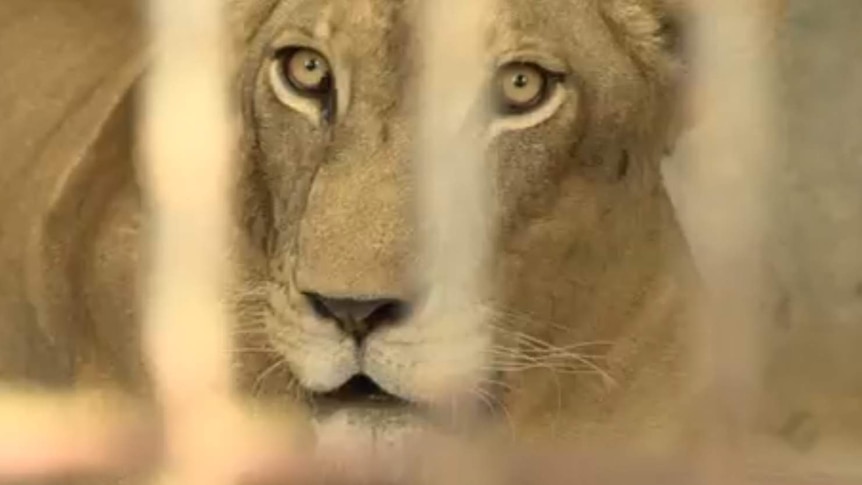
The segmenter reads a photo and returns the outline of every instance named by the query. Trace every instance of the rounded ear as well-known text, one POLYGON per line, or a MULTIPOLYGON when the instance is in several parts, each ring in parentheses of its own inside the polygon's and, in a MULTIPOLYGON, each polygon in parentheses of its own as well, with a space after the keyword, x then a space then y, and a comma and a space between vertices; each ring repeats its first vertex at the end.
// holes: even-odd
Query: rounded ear
MULTIPOLYGON (((689 56, 690 51, 686 47, 690 37, 691 31, 694 27, 694 9, 698 6, 697 1, 719 1, 717 0, 651 0, 652 8, 656 12, 662 27, 662 32, 668 46, 685 64, 689 64, 691 60, 689 56)), ((765 10, 766 18, 772 19, 769 26, 771 32, 764 33, 766 37, 778 32, 786 12, 787 0, 752 0, 751 7, 765 10)))
MULTIPOLYGON (((673 56, 680 64, 675 80, 678 102, 678 111, 675 118, 675 128, 671 136, 676 137, 696 124, 697 115, 694 111, 691 98, 693 85, 690 74, 692 65, 696 61, 694 29, 696 28, 696 9, 700 6, 698 2, 712 2, 728 0, 650 0, 661 24, 665 44, 673 56)), ((787 0, 748 0, 752 13, 756 13, 766 19, 765 31, 761 35, 762 42, 771 43, 781 29, 786 11, 787 0)))

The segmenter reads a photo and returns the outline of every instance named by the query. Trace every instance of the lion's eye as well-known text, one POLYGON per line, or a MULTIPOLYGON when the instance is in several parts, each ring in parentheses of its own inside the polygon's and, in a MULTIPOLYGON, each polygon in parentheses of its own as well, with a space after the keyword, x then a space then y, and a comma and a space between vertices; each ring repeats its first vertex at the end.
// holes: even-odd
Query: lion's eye
POLYGON ((503 66, 498 71, 494 82, 495 86, 498 109, 504 114, 516 115, 528 112, 542 105, 548 98, 555 81, 553 74, 536 64, 520 62, 515 62, 503 66))
POLYGON ((308 48, 288 48, 278 54, 279 67, 284 79, 297 94, 309 97, 322 98, 330 94, 332 87, 332 72, 328 60, 318 51, 308 48))

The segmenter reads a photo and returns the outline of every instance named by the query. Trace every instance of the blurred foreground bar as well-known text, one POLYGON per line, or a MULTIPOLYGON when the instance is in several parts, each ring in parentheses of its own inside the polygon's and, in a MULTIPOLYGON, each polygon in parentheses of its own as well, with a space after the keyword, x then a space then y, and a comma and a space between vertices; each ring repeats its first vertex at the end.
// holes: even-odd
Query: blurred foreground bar
POLYGON ((144 343, 164 421, 164 478, 168 483, 217 485, 234 482, 237 443, 227 437, 239 432, 231 392, 228 313, 223 301, 230 276, 227 239, 229 223, 230 180, 235 156, 235 137, 230 120, 228 45, 226 33, 226 3, 219 0, 150 0, 150 33, 152 40, 152 67, 146 80, 142 132, 142 179, 149 220, 148 263, 144 300, 144 343))
POLYGON ((484 280, 484 265, 487 256, 492 222, 489 187, 491 164, 486 162, 487 134, 490 112, 486 86, 490 78, 490 61, 485 41, 494 10, 494 0, 424 0, 419 21, 422 30, 423 48, 418 54, 423 57, 419 96, 418 133, 415 150, 419 185, 419 213, 417 217, 421 221, 423 257, 418 270, 429 291, 442 304, 455 308, 474 304, 484 280))
POLYGON ((704 483, 732 483, 744 478, 746 462, 751 456, 750 438, 758 410, 762 382, 763 334, 769 323, 773 295, 766 276, 765 241, 770 215, 768 211, 769 184, 775 160, 774 54, 770 37, 775 28, 775 11, 771 1, 726 0, 693 2, 694 26, 691 49, 693 56, 692 110, 694 123, 681 170, 679 207, 704 284, 693 334, 692 384, 696 396, 692 415, 699 476, 704 483))

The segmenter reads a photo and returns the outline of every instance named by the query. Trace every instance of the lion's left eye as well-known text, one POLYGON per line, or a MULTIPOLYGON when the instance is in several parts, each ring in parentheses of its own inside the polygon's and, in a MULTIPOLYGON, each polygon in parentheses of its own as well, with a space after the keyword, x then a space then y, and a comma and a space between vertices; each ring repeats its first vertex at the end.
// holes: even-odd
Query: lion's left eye
POLYGON ((539 107, 549 98, 555 83, 559 79, 553 73, 533 63, 513 62, 503 66, 498 70, 494 81, 495 95, 498 108, 502 114, 515 115, 527 113, 539 107))
POLYGON ((284 104, 311 117, 322 120, 328 123, 333 123, 337 114, 337 94, 336 81, 331 62, 319 51, 305 46, 294 46, 281 49, 275 53, 270 69, 270 84, 279 100, 284 104))
POLYGON ((318 51, 308 48, 293 48, 282 51, 278 56, 279 67, 283 77, 297 94, 308 97, 321 98, 326 97, 332 89, 332 73, 328 60, 318 51))

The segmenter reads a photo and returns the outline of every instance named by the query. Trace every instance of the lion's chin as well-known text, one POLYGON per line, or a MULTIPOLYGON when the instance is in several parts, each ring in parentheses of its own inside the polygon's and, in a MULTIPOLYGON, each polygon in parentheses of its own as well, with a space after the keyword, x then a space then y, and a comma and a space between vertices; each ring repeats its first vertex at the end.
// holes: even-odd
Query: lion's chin
POLYGON ((324 477, 347 478, 349 483, 415 483, 415 474, 431 465, 430 471, 436 470, 436 460, 447 459, 447 453, 457 453, 458 448, 473 442, 473 438, 482 438, 482 431, 489 421, 473 416, 466 421, 447 413, 441 413, 412 406, 395 407, 391 406, 361 406, 351 405, 326 413, 320 413, 314 419, 316 441, 313 453, 324 477))
POLYGON ((383 457, 388 464, 393 462, 392 458, 422 447, 423 442, 434 436, 462 433, 487 417, 476 411, 475 403, 454 401, 444 406, 413 402, 386 391, 364 374, 358 374, 337 388, 323 393, 311 393, 309 404, 316 436, 315 453, 327 462, 336 461, 350 463, 358 460, 360 464, 376 463, 383 457))
POLYGON ((415 443, 425 433, 434 427, 418 410, 406 406, 346 406, 338 409, 331 409, 316 414, 314 418, 314 426, 316 437, 315 454, 329 463, 340 463, 344 466, 356 465, 361 466, 376 462, 385 457, 392 457, 406 453, 411 443, 415 443))

